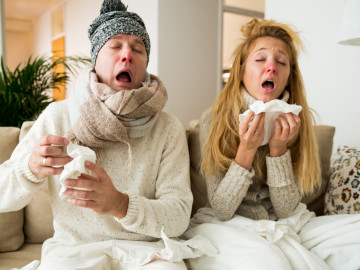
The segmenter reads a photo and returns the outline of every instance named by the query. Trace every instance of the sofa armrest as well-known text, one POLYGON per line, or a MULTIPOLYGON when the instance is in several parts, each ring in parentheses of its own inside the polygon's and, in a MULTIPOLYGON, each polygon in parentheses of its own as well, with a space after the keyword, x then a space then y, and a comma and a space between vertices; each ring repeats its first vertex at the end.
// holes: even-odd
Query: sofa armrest
MULTIPOLYGON (((23 209, 17 211, 4 213, 0 213, 0 252, 15 251, 23 245, 24 240, 24 236, 22 228, 23 227, 24 213, 23 209)), ((19 140, 20 129, 16 127, 0 127, 0 165, 4 162, 9 159, 19 140)))

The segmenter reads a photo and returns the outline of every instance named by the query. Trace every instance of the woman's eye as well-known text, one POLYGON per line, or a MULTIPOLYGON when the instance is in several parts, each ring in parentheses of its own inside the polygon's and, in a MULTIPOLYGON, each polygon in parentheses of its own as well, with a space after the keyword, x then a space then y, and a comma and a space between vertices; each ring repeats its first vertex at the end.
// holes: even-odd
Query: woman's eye
POLYGON ((263 59, 257 59, 254 61, 259 62, 263 62, 265 60, 263 59))

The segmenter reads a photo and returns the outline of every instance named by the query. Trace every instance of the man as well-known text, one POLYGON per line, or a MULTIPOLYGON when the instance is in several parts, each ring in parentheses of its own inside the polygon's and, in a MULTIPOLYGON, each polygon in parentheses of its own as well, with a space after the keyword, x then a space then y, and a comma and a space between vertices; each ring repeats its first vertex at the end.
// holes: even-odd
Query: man
POLYGON ((167 99, 167 92, 159 78, 146 72, 150 51, 150 40, 143 21, 137 14, 129 12, 121 2, 116 0, 104 0, 100 14, 88 28, 91 45, 92 68, 83 72, 77 80, 74 93, 68 100, 52 103, 39 117, 27 135, 16 148, 11 158, 0 167, 0 212, 14 211, 22 208, 29 203, 34 192, 43 184, 48 184, 54 218, 54 236, 46 241, 43 246, 40 269, 187 269, 182 261, 175 263, 155 259, 162 256, 155 256, 159 246, 154 242, 163 236, 172 237, 180 236, 186 229, 189 223, 193 198, 190 190, 189 161, 185 132, 181 123, 173 116, 162 111, 167 99), (81 151, 90 147, 96 154, 96 162, 85 161, 86 171, 79 176, 61 180, 65 168, 74 158, 62 153, 66 147, 81 151))

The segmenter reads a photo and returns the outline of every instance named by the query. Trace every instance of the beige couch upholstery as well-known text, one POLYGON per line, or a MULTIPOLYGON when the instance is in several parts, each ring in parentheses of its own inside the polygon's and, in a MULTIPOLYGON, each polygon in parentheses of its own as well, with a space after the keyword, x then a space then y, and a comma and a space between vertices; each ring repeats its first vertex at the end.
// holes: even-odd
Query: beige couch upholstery
MULTIPOLYGON (((42 242, 53 235, 52 216, 49 199, 47 192, 47 185, 43 185, 39 191, 34 196, 31 202, 25 208, 15 212, 5 213, 0 213, 0 270, 11 269, 15 267, 20 268, 33 260, 40 259, 42 242)), ((324 197, 325 191, 330 175, 330 159, 332 148, 335 128, 328 126, 317 126, 316 131, 321 159, 322 171, 322 186, 317 192, 303 198, 303 202, 318 215, 323 215, 324 197)), ((194 120, 190 124, 187 132, 191 163, 191 173, 192 189, 194 196, 193 214, 199 208, 205 206, 207 201, 206 196, 206 189, 204 180, 199 173, 200 158, 199 133, 199 125, 198 120, 194 120)), ((0 127, 0 164, 8 159, 21 138, 24 136, 31 126, 33 122, 24 122, 21 129, 13 127, 0 127)))
MULTIPOLYGON (((6 213, 0 213, 0 270, 4 269, 19 268, 36 259, 40 259, 42 243, 48 238, 52 236, 54 232, 52 224, 52 214, 47 189, 47 185, 42 185, 41 189, 35 194, 31 203, 24 208, 18 211, 6 213)), ((34 122, 24 122, 21 129, 14 127, 0 127, 0 164, 10 158, 11 153, 18 143, 26 134, 34 122)))

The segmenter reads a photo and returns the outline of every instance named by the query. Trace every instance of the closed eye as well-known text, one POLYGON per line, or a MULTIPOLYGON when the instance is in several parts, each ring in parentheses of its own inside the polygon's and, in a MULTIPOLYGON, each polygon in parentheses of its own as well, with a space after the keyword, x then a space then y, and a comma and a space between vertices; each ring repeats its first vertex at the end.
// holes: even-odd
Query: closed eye
POLYGON ((114 49, 120 49, 122 47, 122 43, 117 41, 118 40, 110 40, 109 44, 109 48, 114 49))
POLYGON ((140 48, 134 48, 133 50, 138 53, 142 53, 140 54, 144 53, 144 50, 140 48))

